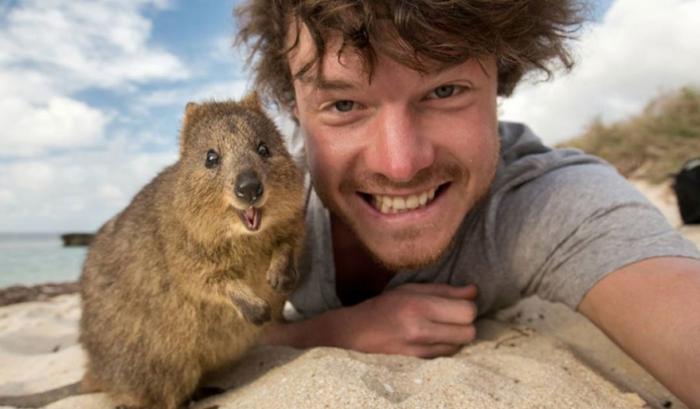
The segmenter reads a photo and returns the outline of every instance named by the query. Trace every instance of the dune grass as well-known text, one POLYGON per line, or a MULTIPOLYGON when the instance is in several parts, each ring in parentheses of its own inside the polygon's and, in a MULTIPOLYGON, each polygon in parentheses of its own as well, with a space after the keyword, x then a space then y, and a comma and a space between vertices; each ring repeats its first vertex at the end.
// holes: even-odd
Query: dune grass
POLYGON ((622 174, 629 178, 642 179, 652 183, 660 183, 666 181, 679 171, 682 165, 689 159, 700 156, 700 89, 686 87, 676 92, 660 96, 651 101, 641 113, 629 119, 608 125, 603 124, 600 120, 594 121, 583 135, 560 144, 559 146, 574 147, 601 157, 615 165, 622 174))

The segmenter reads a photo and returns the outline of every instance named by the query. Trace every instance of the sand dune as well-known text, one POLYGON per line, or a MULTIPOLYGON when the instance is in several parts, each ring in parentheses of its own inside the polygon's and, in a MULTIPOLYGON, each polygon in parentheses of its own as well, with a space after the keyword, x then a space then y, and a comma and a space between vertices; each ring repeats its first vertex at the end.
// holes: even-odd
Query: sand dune
MULTIPOLYGON (((560 407, 641 408, 645 403, 637 394, 622 391, 576 356, 576 349, 554 336, 546 322, 561 322, 575 326, 588 324, 574 314, 536 299, 479 323, 480 340, 466 347, 454 357, 425 360, 404 357, 364 354, 332 348, 301 350, 277 347, 258 347, 228 373, 222 375, 212 383, 230 390, 226 393, 198 403, 194 409, 204 409, 216 404, 221 408, 336 408, 340 407, 385 408, 468 407, 473 408, 560 407), (535 319, 537 326, 526 323, 535 319)), ((77 321, 79 317, 79 300, 77 295, 64 295, 49 301, 18 304, 0 309, 0 394, 20 394, 40 391, 79 380, 85 357, 77 343, 77 321)), ((119 402, 112 402, 102 393, 64 399, 46 407, 53 409, 112 407, 119 402)), ((586 336, 599 336, 591 326, 583 329, 586 336)), ((669 399, 664 391, 655 400, 669 399)))

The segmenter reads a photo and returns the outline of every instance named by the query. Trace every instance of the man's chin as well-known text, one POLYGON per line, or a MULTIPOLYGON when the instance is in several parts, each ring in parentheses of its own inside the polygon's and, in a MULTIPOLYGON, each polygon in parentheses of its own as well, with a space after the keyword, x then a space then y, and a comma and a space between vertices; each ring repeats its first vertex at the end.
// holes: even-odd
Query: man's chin
POLYGON ((394 272, 418 269, 435 263, 441 259, 445 253, 452 249, 455 236, 453 229, 432 227, 428 228, 424 226, 419 227, 415 226, 394 231, 380 230, 375 226, 365 226, 361 228, 355 224, 350 227, 362 245, 375 261, 389 270, 394 272))
POLYGON ((375 224, 368 223, 366 219, 348 217, 349 212, 332 212, 333 216, 343 225, 349 229, 354 237, 374 261, 393 272, 416 269, 430 265, 440 260, 442 256, 452 248, 455 237, 456 227, 446 227, 456 225, 454 220, 439 220, 429 225, 410 226, 399 229, 382 228, 375 224), (360 224, 357 219, 362 220, 360 224))
POLYGON ((439 248, 433 248, 429 249, 421 248, 416 248, 415 242, 403 246, 399 244, 395 247, 391 249, 383 248, 381 249, 368 247, 368 250, 374 260, 382 265, 387 269, 394 272, 418 269, 435 263, 440 260, 447 251, 452 248, 452 241, 439 248))

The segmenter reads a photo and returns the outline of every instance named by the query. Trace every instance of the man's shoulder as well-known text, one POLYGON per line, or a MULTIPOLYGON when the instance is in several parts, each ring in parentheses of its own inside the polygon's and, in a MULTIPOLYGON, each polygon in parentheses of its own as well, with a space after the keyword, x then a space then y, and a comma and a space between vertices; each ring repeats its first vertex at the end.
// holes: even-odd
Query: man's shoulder
POLYGON ((502 123, 500 127, 502 142, 502 158, 492 188, 487 210, 498 216, 490 219, 499 221, 497 228, 501 238, 515 234, 517 230, 527 228, 529 234, 533 234, 532 228, 546 226, 543 239, 553 234, 565 231, 567 226, 572 230, 597 213, 624 205, 636 207, 641 206, 653 208, 646 198, 609 163, 600 158, 576 149, 547 147, 529 128, 521 124, 502 123))
MULTIPOLYGON (((542 140, 526 125, 512 122, 499 122, 499 132, 501 140, 501 159, 494 183, 494 190, 516 186, 536 179, 550 172, 563 169, 568 169, 580 165, 599 165, 614 172, 614 168, 602 159, 585 153, 577 149, 565 148, 553 148, 544 144, 542 140)), ((574 168, 583 170, 588 168, 574 168)))

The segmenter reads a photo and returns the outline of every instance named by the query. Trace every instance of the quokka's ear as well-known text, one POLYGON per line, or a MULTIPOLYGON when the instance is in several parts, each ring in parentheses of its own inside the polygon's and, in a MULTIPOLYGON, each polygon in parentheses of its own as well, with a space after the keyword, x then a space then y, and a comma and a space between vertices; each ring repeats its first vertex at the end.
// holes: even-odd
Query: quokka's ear
POLYGON ((185 118, 186 118, 194 113, 199 106, 197 103, 193 102, 189 102, 186 104, 185 111, 185 118))
POLYGON ((262 110, 261 102, 257 92, 253 91, 249 93, 242 99, 241 98, 240 105, 246 108, 258 110, 262 110))
POLYGON ((192 102, 188 102, 185 108, 185 112, 182 127, 180 133, 180 155, 184 154, 184 151, 189 133, 189 129, 193 123, 194 119, 197 115, 197 112, 200 106, 196 103, 192 102))

